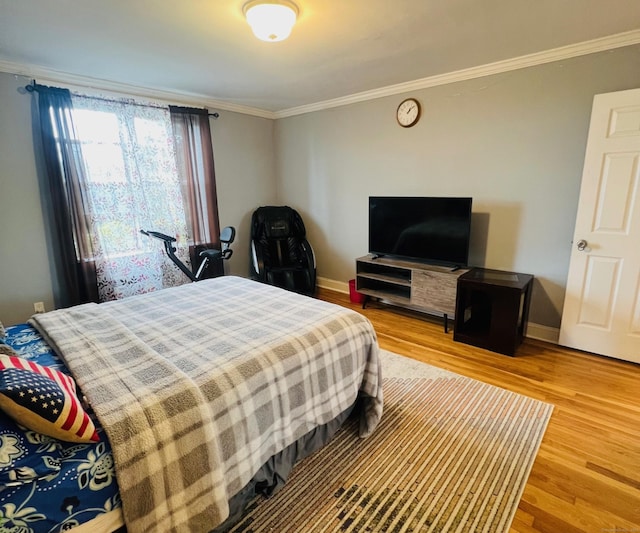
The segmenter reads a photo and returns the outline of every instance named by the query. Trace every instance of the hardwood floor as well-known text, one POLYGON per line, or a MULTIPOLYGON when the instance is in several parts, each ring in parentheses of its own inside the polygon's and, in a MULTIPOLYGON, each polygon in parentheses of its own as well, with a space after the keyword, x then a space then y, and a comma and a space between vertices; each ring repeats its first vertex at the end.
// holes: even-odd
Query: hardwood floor
POLYGON ((350 303, 348 295, 320 288, 318 298, 361 311, 373 323, 381 347, 457 373, 553 404, 554 410, 510 531, 521 533, 541 532, 556 533, 640 532, 640 366, 634 364, 563 348, 544 342, 526 339, 515 357, 509 357, 453 341, 452 332, 444 333, 441 321, 422 317, 374 303, 364 311, 359 304, 350 303))

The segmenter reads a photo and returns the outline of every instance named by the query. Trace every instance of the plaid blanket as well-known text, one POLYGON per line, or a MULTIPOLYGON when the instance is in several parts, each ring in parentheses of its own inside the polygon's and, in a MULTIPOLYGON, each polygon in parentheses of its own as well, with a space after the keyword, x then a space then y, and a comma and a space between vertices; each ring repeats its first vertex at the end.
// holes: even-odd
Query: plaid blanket
POLYGON ((112 445, 127 531, 209 531, 228 516, 228 499, 240 490, 266 460, 314 428, 325 423, 353 404, 359 393, 364 400, 361 424, 361 437, 373 431, 382 413, 382 384, 375 332, 366 318, 354 311, 245 279, 227 276, 97 305, 88 304, 35 316, 32 321, 66 362, 103 425, 112 445))

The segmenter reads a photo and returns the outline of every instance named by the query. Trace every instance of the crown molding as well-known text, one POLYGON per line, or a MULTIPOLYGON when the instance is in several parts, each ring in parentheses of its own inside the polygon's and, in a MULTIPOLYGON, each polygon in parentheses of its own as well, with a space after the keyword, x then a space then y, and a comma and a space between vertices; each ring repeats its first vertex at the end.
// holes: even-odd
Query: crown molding
POLYGON ((438 75, 358 93, 347 96, 325 101, 278 111, 274 113, 277 119, 289 117, 342 106, 418 90, 502 73, 604 51, 632 45, 640 44, 640 30, 634 30, 593 40, 509 59, 438 75))
POLYGON ((94 90, 103 93, 107 92, 123 96, 136 96, 171 104, 201 106, 210 109, 229 111, 273 120, 295 116, 423 89, 492 75, 632 45, 640 44, 640 30, 633 30, 593 40, 478 66, 353 94, 348 96, 282 110, 275 112, 214 99, 203 95, 174 91, 156 89, 66 73, 34 65, 22 64, 0 60, 0 71, 36 79, 41 83, 54 83, 75 90, 94 90))
POLYGON ((52 83, 73 90, 87 91, 87 89, 100 92, 102 94, 109 93, 115 95, 130 97, 139 97, 168 104, 198 106, 210 109, 229 111, 270 119, 276 119, 274 112, 218 100, 202 95, 176 91, 170 91, 116 82, 95 78, 66 73, 34 65, 22 64, 0 60, 0 71, 35 79, 41 84, 52 83))

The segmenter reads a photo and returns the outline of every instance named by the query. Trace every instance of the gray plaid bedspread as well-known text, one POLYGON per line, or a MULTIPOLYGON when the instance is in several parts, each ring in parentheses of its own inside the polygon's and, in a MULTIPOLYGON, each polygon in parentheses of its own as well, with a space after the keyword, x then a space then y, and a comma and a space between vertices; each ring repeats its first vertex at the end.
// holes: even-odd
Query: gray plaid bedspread
POLYGON ((358 393, 366 400, 361 421, 362 437, 373 431, 382 413, 382 383, 375 332, 366 318, 354 311, 245 279, 227 276, 104 304, 88 304, 35 316, 32 321, 66 362, 103 425, 112 445, 127 531, 208 531, 223 521, 228 513, 228 499, 240 490, 266 460, 314 428, 329 421, 353 404, 358 393))

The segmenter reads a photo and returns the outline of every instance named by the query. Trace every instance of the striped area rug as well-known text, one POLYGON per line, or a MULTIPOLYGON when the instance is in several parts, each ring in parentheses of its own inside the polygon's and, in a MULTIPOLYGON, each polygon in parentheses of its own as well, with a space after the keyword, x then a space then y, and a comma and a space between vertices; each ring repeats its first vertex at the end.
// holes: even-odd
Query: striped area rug
POLYGON ((269 499, 256 500, 243 520, 230 531, 247 533, 356 532, 502 532, 508 531, 552 410, 550 405, 451 373, 438 371, 435 378, 387 378, 384 383, 385 409, 382 422, 368 439, 358 439, 356 423, 348 423, 328 445, 296 466, 285 488, 269 499))

